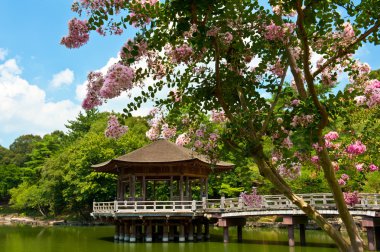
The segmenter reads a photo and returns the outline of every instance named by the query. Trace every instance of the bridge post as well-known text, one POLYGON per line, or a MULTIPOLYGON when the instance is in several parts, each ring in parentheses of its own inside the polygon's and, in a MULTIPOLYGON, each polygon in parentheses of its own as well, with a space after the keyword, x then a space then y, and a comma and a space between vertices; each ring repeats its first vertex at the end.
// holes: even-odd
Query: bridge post
POLYGON ((130 238, 129 241, 132 242, 136 242, 136 225, 134 219, 133 221, 132 219, 131 224, 130 238))
POLYGON ((169 240, 168 233, 169 235, 169 226, 168 222, 165 222, 163 228, 163 232, 162 241, 164 242, 168 242, 169 240))
POLYGON ((203 239, 202 228, 202 224, 203 223, 199 222, 197 224, 197 240, 199 240, 199 241, 203 239))
POLYGON ((125 221, 124 224, 124 242, 128 242, 129 241, 130 229, 129 221, 125 221))
POLYGON ((210 239, 209 227, 209 223, 207 221, 204 225, 205 233, 205 239, 208 240, 210 239))
POLYGON ((148 221, 147 222, 147 223, 145 227, 145 237, 146 235, 145 241, 148 242, 152 242, 152 221, 150 220, 148 221))
POLYGON ((185 242, 185 225, 182 221, 179 225, 179 242, 185 242))
POLYGON ((118 240, 120 241, 124 241, 124 233, 125 235, 124 230, 124 224, 123 222, 119 222, 119 233, 118 240))
POLYGON ((229 228, 230 227, 227 226, 223 227, 223 237, 224 243, 228 243, 229 241, 229 228))
POLYGON ((374 217, 374 218, 367 217, 362 219, 362 227, 365 227, 367 232, 368 246, 369 251, 371 251, 380 250, 380 218, 378 218, 374 217))
POLYGON ((288 225, 288 243, 290 247, 294 247, 295 246, 294 233, 294 225, 288 225))
POLYGON ((243 237, 242 232, 243 227, 242 225, 238 225, 237 228, 237 236, 238 242, 242 242, 243 241, 243 237))
POLYGON ((307 222, 308 221, 307 216, 283 216, 283 224, 287 225, 288 227, 288 242, 290 247, 291 247, 295 246, 294 233, 294 231, 295 225, 299 224, 300 236, 300 240, 301 246, 305 246, 306 244, 306 228, 305 226, 307 222))
POLYGON ((117 221, 115 221, 115 229, 114 240, 118 240, 119 238, 119 222, 117 221))
POLYGON ((194 239, 194 230, 193 223, 190 221, 188 225, 188 239, 189 241, 193 241, 194 239))

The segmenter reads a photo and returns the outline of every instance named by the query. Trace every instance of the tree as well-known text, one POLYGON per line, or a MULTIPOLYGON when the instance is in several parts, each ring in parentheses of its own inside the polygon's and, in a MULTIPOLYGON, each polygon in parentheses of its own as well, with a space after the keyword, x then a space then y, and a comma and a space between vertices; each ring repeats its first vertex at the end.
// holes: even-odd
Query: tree
MULTIPOLYGON (((346 108, 358 105, 362 110, 374 110, 380 102, 380 81, 372 81, 368 79, 369 67, 351 57, 364 42, 379 44, 380 2, 375 0, 351 1, 310 1, 306 0, 270 1, 272 11, 254 0, 227 1, 203 0, 169 0, 162 3, 156 0, 108 1, 82 1, 73 4, 72 9, 79 14, 89 14, 88 20, 72 19, 69 23, 69 34, 60 42, 70 48, 77 48, 88 42, 90 30, 94 30, 103 35, 107 33, 120 35, 129 24, 140 29, 134 39, 127 41, 120 52, 121 60, 109 68, 107 73, 91 72, 88 77, 88 93, 82 105, 86 110, 100 105, 105 101, 146 82, 148 77, 154 80, 125 110, 126 115, 157 94, 164 87, 173 88, 166 99, 156 98, 157 107, 168 109, 169 114, 180 114, 182 106, 190 109, 184 119, 193 122, 198 120, 199 111, 212 113, 212 120, 223 124, 217 133, 208 133, 207 144, 199 140, 201 134, 196 135, 197 129, 190 126, 200 125, 192 122, 185 133, 185 126, 176 125, 179 131, 162 118, 151 121, 152 128, 147 134, 152 140, 161 135, 171 137, 176 132, 180 134, 175 142, 179 144, 194 144, 208 152, 216 146, 215 142, 219 137, 236 152, 253 158, 261 174, 274 184, 275 188, 286 196, 320 226, 336 243, 340 251, 363 251, 363 243, 345 201, 341 186, 334 169, 339 136, 349 135, 349 129, 342 132, 329 131, 337 117, 346 115, 346 108), (349 240, 347 240, 312 207, 294 194, 286 177, 294 177, 302 167, 310 165, 309 156, 321 171, 333 195, 341 218, 347 229, 349 240), (352 85, 350 89, 335 92, 341 71, 348 72, 352 85), (321 56, 316 62, 312 62, 313 56, 321 56), (285 82, 292 77, 290 88, 285 82), (116 21, 114 14, 121 16, 120 21, 116 21), (301 144, 294 147, 292 140, 301 144)), ((358 135, 351 134, 351 142, 346 146, 341 145, 346 167, 354 167, 355 159, 360 157, 367 149, 358 135)), ((114 122, 111 132, 120 132, 121 126, 114 122)))

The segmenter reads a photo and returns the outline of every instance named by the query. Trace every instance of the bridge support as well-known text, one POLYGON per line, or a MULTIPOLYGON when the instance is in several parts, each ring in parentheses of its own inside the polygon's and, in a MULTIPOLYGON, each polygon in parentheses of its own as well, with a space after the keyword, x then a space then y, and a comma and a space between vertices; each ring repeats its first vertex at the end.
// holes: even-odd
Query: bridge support
POLYGON ((125 221, 124 224, 124 242, 128 242, 130 237, 130 226, 128 221, 125 221))
POLYGON ((185 242, 185 225, 184 223, 180 223, 179 226, 179 242, 185 242))
POLYGON ((237 226, 237 231, 238 241, 242 241, 242 228, 246 223, 246 219, 244 218, 221 218, 223 219, 218 219, 218 225, 219 227, 223 227, 223 238, 224 242, 229 242, 229 227, 232 226, 237 226))
POLYGON ((134 220, 132 220, 131 223, 130 239, 130 242, 136 242, 136 225, 134 220))
POLYGON ((115 225, 115 229, 114 240, 118 240, 119 238, 119 224, 116 220, 115 225))
POLYGON ((305 216, 283 216, 283 224, 287 225, 288 227, 288 242, 290 247, 294 247, 295 245, 294 232, 295 225, 299 224, 300 236, 300 242, 301 246, 306 246, 306 225, 308 221, 307 217, 305 216))
POLYGON ((371 218, 367 217, 362 219, 362 226, 364 229, 365 227, 367 232, 368 246, 369 251, 373 251, 380 250, 380 218, 371 218))
POLYGON ((168 242, 169 240, 169 227, 168 223, 165 223, 163 227, 163 232, 162 241, 164 242, 168 242))
POLYGON ((194 239, 194 227, 192 222, 189 222, 188 227, 188 241, 193 241, 194 239))
POLYGON ((152 221, 147 221, 147 223, 145 227, 145 237, 146 235, 145 241, 148 242, 152 242, 152 221))

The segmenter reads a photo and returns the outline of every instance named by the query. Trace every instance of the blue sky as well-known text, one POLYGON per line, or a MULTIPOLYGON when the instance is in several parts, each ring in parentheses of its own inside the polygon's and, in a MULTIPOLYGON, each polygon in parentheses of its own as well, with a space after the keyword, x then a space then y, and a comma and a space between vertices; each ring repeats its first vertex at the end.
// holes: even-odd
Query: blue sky
MULTIPOLYGON (((72 0, 29 0, 25 1, 1 0, 0 5, 0 145, 7 147, 20 135, 29 133, 42 135, 57 129, 64 130, 64 125, 67 120, 74 119, 80 110, 81 96, 83 96, 83 85, 89 71, 104 68, 107 62, 115 61, 118 52, 124 42, 133 35, 133 30, 129 30, 121 36, 113 36, 101 37, 93 32, 89 43, 79 49, 68 49, 59 44, 61 37, 67 34, 67 22, 76 15, 70 11, 72 0)), ((369 45, 365 45, 356 55, 363 61, 368 62, 374 70, 380 68, 380 48, 369 45)), ((101 110, 114 110, 119 111, 127 102, 127 97, 123 96, 115 101, 108 103, 101 110)), ((144 114, 148 108, 140 113, 144 114)))

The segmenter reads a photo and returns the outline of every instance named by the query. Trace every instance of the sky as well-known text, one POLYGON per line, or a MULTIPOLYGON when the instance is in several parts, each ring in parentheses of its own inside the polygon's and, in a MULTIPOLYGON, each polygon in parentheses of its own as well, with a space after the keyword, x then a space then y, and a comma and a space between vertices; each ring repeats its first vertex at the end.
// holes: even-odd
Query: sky
MULTIPOLYGON (((81 102, 85 94, 85 83, 87 75, 90 71, 103 69, 117 61, 117 55, 123 43, 133 36, 134 30, 128 30, 120 36, 110 36, 102 37, 92 32, 89 43, 78 49, 68 49, 59 43, 62 37, 67 34, 67 22, 77 15, 70 10, 72 0, 30 0, 24 1, 0 0, 0 145, 7 148, 18 137, 24 134, 37 134, 42 136, 55 130, 66 130, 64 125, 69 120, 75 119, 81 109, 81 102)), ((380 69, 380 46, 364 45, 355 55, 361 60, 370 64, 373 69, 380 69)), ((103 111, 113 111, 120 112, 125 107, 129 99, 126 94, 116 99, 110 101, 99 109, 103 111)), ((144 116, 150 108, 151 104, 148 104, 135 114, 144 116)))

